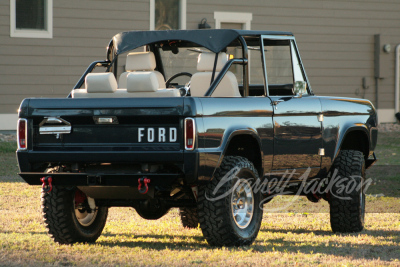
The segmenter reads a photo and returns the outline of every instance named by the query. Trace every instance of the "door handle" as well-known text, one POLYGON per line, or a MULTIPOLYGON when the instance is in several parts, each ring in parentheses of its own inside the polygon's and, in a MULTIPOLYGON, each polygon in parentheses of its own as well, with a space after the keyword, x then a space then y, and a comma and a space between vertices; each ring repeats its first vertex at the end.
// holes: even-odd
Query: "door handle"
POLYGON ((71 123, 61 118, 57 117, 45 117, 39 125, 39 134, 55 134, 57 139, 59 139, 61 134, 70 134, 71 132, 71 123))
POLYGON ((272 103, 273 107, 274 105, 276 110, 277 109, 277 105, 285 100, 280 99, 278 100, 274 100, 272 103))

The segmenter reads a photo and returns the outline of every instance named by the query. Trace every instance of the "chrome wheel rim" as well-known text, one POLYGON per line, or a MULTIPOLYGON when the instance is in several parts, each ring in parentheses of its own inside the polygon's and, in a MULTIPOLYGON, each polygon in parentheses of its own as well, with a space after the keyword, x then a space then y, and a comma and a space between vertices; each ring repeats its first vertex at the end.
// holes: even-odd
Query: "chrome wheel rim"
POLYGON ((241 229, 246 228, 250 223, 252 219, 254 212, 254 197, 253 192, 251 186, 247 180, 241 178, 240 182, 236 183, 233 189, 231 199, 231 207, 233 219, 236 225, 241 229))
POLYGON ((90 212, 88 212, 86 208, 76 207, 75 204, 75 198, 73 202, 75 208, 74 210, 75 216, 79 224, 85 227, 89 226, 93 223, 96 218, 98 211, 97 206, 94 211, 90 212))
POLYGON ((89 213, 85 210, 77 209, 75 209, 75 215, 78 221, 81 225, 86 227, 91 225, 95 219, 97 215, 97 210, 96 210, 93 212, 89 213))

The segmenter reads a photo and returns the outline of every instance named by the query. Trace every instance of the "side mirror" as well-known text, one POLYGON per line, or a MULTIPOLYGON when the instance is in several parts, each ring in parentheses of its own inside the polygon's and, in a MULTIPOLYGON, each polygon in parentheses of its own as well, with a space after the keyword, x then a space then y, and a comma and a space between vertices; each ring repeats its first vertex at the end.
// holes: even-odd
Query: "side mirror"
POLYGON ((294 87, 294 91, 295 97, 302 97, 302 95, 307 93, 306 87, 307 89, 307 83, 304 81, 295 81, 294 87))

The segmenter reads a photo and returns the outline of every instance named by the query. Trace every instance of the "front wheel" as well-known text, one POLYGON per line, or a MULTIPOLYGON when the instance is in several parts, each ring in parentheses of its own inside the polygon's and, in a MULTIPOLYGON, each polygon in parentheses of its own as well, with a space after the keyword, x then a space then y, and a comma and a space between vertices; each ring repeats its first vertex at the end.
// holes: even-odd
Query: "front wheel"
POLYGON ((242 246, 252 244, 258 234, 261 224, 263 212, 262 207, 260 207, 261 199, 261 192, 253 192, 252 185, 259 178, 257 171, 254 166, 248 159, 237 156, 226 156, 221 164, 220 168, 216 172, 212 181, 206 185, 199 187, 198 208, 198 216, 201 229, 209 244, 215 246, 242 246))
POLYGON ((333 232, 343 233, 354 232, 358 232, 362 231, 364 227, 365 207, 364 178, 365 180, 365 162, 363 152, 352 150, 342 150, 335 161, 333 167, 331 174, 334 174, 336 169, 336 177, 332 177, 331 179, 336 179, 336 181, 333 185, 331 192, 329 192, 330 216, 331 227, 333 232))
POLYGON ((83 192, 76 188, 70 189, 64 187, 54 186, 53 187, 52 191, 48 193, 42 191, 41 198, 41 205, 44 222, 49 233, 55 241, 61 244, 70 244, 78 242, 95 242, 101 234, 106 222, 108 213, 108 207, 96 207, 94 200, 86 196, 83 192))

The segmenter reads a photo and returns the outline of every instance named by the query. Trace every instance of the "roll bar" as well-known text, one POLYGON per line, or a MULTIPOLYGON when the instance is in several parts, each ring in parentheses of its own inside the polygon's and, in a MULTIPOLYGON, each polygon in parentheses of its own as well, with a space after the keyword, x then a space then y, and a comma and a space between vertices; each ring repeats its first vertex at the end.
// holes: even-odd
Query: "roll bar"
MULTIPOLYGON (((233 64, 238 64, 243 65, 243 96, 245 97, 249 96, 249 87, 248 80, 249 82, 248 57, 248 48, 246 42, 243 37, 244 36, 239 36, 238 39, 242 47, 242 59, 232 59, 227 62, 218 75, 213 81, 204 96, 211 96, 229 69, 233 64)), ((217 55, 216 57, 215 61, 216 59, 217 61, 217 55)), ((214 69, 215 71, 215 67, 214 65, 214 69)), ((213 74, 215 73, 214 71, 213 74)))
MULTIPOLYGON (((249 82, 248 57, 248 48, 245 39, 240 35, 237 39, 241 45, 242 49, 242 59, 232 59, 228 61, 217 76, 212 82, 210 86, 205 95, 206 96, 211 96, 219 84, 222 80, 224 76, 232 65, 233 64, 238 64, 243 65, 243 96, 245 97, 249 95, 249 87, 248 80, 249 82)), ((107 60, 101 61, 95 61, 91 63, 85 72, 77 83, 73 89, 81 88, 85 80, 86 75, 94 70, 94 68, 98 66, 107 67, 107 71, 111 71, 116 75, 117 68, 113 68, 113 65, 117 64, 117 56, 114 50, 113 40, 111 40, 108 45, 106 54, 107 60)), ((71 93, 68 96, 69 99, 71 97, 71 93)), ((215 73, 215 65, 214 69, 213 73, 215 73)), ((217 61, 217 55, 216 58, 217 61)))

